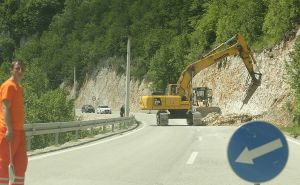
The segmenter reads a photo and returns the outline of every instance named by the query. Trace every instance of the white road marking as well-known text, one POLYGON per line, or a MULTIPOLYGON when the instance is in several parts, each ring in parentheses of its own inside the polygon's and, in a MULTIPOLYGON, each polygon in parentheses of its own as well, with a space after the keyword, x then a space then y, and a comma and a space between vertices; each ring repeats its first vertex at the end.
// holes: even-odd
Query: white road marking
POLYGON ((192 165, 194 162, 198 154, 198 152, 193 152, 186 163, 188 165, 192 165))
POLYGON ((123 133, 123 135, 116 136, 112 138, 108 139, 107 139, 96 141, 92 143, 76 147, 68 148, 70 149, 63 149, 60 151, 51 152, 49 153, 43 154, 36 156, 29 157, 29 159, 27 160, 31 161, 35 160, 42 159, 53 156, 65 153, 90 147, 104 143, 118 139, 119 139, 126 136, 133 134, 139 131, 144 128, 145 128, 145 124, 142 124, 144 125, 140 128, 136 130, 125 133, 123 133))
POLYGON ((202 141, 203 139, 200 135, 198 138, 199 141, 202 141))
POLYGON ((300 142, 295 141, 294 139, 288 138, 287 139, 287 140, 295 144, 300 145, 300 142))

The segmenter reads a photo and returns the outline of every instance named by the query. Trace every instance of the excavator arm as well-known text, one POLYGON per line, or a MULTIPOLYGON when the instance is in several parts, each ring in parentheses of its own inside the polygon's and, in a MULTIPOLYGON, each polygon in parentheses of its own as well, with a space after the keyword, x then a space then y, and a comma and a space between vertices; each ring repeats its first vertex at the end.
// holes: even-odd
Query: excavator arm
POLYGON ((189 101, 192 97, 192 78, 198 73, 202 70, 229 56, 234 56, 239 55, 242 59, 252 80, 252 84, 258 86, 260 85, 261 74, 254 71, 253 64, 256 64, 256 62, 249 47, 248 46, 243 36, 238 34, 233 37, 220 45, 199 60, 191 64, 185 68, 180 77, 177 83, 177 94, 181 96, 185 96, 189 101), (258 74, 258 79, 257 77, 258 74))

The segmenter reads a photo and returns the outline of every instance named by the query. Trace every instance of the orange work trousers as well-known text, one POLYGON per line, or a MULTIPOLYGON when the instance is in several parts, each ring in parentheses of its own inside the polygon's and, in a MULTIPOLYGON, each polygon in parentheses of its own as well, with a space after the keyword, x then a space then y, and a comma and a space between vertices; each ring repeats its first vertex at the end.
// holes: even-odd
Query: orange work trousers
MULTIPOLYGON (((25 132, 23 131, 14 130, 13 133, 13 138, 11 142, 10 141, 11 146, 12 160, 14 167, 14 169, 15 179, 13 183, 10 184, 15 185, 24 185, 26 168, 27 170, 28 159, 26 151, 26 141, 25 132)), ((0 128, 0 185, 8 185, 9 183, 8 166, 10 162, 9 145, 5 138, 6 128, 0 128)))

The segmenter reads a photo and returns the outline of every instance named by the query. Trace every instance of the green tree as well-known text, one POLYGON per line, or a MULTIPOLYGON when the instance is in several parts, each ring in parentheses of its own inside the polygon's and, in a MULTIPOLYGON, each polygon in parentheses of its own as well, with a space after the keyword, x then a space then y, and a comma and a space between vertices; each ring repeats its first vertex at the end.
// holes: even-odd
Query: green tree
POLYGON ((167 84, 174 83, 172 84, 177 83, 178 80, 182 70, 185 66, 184 55, 185 57, 186 53, 181 51, 187 51, 188 46, 189 48, 189 43, 187 38, 184 34, 183 36, 179 36, 174 38, 171 42, 169 46, 165 46, 161 47, 161 48, 152 59, 150 65, 149 75, 150 79, 154 82, 151 88, 152 88, 153 91, 163 91, 167 84))
POLYGON ((0 65, 3 62, 8 60, 9 61, 13 58, 13 54, 16 47, 14 40, 12 38, 5 36, 1 36, 0 34, 0 65))
POLYGON ((10 77, 10 63, 9 61, 5 61, 1 64, 0 69, 0 84, 1 84, 10 77))
POLYGON ((194 20, 195 15, 192 19, 192 23, 194 28, 194 30, 190 35, 190 39, 191 47, 190 47, 188 55, 186 57, 187 63, 191 63, 196 59, 197 59, 215 42, 216 38, 216 25, 220 16, 220 11, 222 4, 223 1, 214 0, 210 1, 209 0, 205 2, 204 1, 201 7, 201 14, 195 16, 198 19, 194 20))
POLYGON ((30 0, 26 1, 14 0, 5 1, 0 4, 0 26, 1 30, 10 35, 14 39, 16 44, 19 46, 21 40, 32 34, 41 33, 46 30, 51 22, 54 15, 61 12, 64 6, 64 0, 30 0))
POLYGON ((219 43, 223 42, 227 39, 240 32, 247 40, 251 44, 258 38, 262 35, 262 28, 263 20, 266 8, 264 4, 261 0, 251 0, 253 1, 245 0, 226 0, 223 5, 219 11, 221 11, 219 20, 218 21, 216 29, 217 41, 219 43))
POLYGON ((264 39, 266 40, 273 45, 273 44, 278 42, 285 37, 289 37, 289 30, 290 30, 296 25, 294 24, 300 23, 300 1, 298 0, 269 0, 271 1, 266 1, 268 5, 268 10, 267 10, 263 25, 263 30, 266 38, 264 39))
POLYGON ((19 27, 23 29, 23 34, 28 34, 28 35, 36 33, 41 33, 45 30, 47 29, 51 22, 54 15, 61 13, 64 6, 64 1, 66 0, 29 0, 22 2, 22 5, 19 11, 18 20, 19 27))

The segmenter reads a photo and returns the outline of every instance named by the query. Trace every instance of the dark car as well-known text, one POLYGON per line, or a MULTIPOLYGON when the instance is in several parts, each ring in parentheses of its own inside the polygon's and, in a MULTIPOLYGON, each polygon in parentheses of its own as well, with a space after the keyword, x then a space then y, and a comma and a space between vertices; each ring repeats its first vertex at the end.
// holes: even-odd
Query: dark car
POLYGON ((95 110, 93 106, 91 105, 83 105, 82 110, 81 108, 82 113, 95 113, 95 110))

